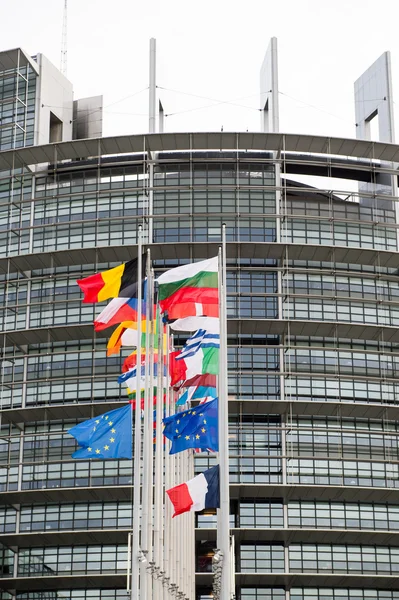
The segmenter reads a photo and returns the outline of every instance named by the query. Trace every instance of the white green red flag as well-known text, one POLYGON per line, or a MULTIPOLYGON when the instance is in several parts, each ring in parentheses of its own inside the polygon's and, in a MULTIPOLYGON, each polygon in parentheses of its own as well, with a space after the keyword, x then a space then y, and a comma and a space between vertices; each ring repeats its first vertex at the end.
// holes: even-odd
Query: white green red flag
POLYGON ((167 315, 167 319, 177 318, 177 314, 181 318, 192 316, 218 316, 219 297, 218 292, 218 256, 207 260, 181 266, 170 270, 158 277, 158 300, 162 313, 167 315))

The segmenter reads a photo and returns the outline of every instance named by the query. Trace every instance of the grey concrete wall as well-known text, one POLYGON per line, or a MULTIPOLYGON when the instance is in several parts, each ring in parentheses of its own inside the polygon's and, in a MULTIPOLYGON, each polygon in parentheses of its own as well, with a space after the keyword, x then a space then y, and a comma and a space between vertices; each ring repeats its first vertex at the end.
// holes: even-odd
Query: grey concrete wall
POLYGON ((36 118, 35 121, 35 145, 45 144, 50 141, 50 113, 53 113, 62 123, 62 141, 68 141, 72 140, 73 100, 73 90, 72 83, 42 54, 37 54, 37 61, 39 68, 39 75, 37 85, 36 118))
POLYGON ((373 115, 378 114, 378 141, 395 142, 392 87, 391 70, 391 63, 390 52, 385 52, 354 82, 356 130, 356 137, 359 139, 371 139, 370 123, 373 115))
POLYGON ((102 137, 103 111, 103 95, 85 98, 74 101, 73 106, 73 139, 82 139, 102 137))

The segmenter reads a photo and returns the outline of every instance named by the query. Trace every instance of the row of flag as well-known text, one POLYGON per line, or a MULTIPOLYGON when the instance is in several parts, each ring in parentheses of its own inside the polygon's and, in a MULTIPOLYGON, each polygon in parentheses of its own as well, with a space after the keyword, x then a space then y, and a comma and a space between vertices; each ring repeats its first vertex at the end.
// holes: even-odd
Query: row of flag
MULTIPOLYGON (((148 278, 138 279, 138 259, 77 281, 84 295, 83 302, 94 303, 111 300, 94 322, 95 332, 116 325, 107 345, 107 355, 119 353, 122 347, 136 348, 124 361, 118 382, 126 386, 129 402, 125 406, 84 422, 68 430, 81 447, 71 456, 81 459, 132 458, 132 433, 133 411, 137 397, 142 397, 141 405, 136 408, 136 416, 143 408, 143 394, 146 377, 151 374, 156 380, 158 372, 174 391, 176 402, 172 415, 163 419, 163 436, 171 442, 170 454, 190 450, 218 452, 219 447, 217 381, 219 370, 220 336, 219 305, 219 258, 215 257, 207 260, 185 265, 169 270, 158 277, 156 291, 148 289, 148 278), (174 332, 192 332, 191 336, 180 351, 170 350, 165 330, 166 322, 174 332), (146 342, 152 330, 152 366, 149 374, 148 360, 137 366, 137 348, 141 357, 145 357, 146 342), (162 321, 147 314, 149 305, 147 293, 155 302, 150 314, 157 315, 157 307, 162 315, 162 321), (158 330, 162 330, 162 348, 158 347, 158 330), (141 288, 143 302, 139 311, 138 293, 141 288), (139 312, 142 316, 140 329, 138 325, 139 312), (138 328, 142 332, 139 339, 138 328)), ((189 481, 166 491, 174 506, 174 516, 190 510, 201 510, 205 507, 219 507, 219 468, 212 468, 189 481)), ((155 399, 158 391, 155 387, 153 393, 155 399)))

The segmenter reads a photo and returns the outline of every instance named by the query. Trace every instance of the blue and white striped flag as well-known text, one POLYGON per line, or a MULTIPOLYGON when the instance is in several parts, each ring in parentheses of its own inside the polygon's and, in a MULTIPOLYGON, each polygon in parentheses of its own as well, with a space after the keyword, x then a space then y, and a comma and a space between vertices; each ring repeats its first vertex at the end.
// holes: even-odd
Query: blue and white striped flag
POLYGON ((176 356, 176 360, 181 360, 190 357, 194 356, 199 350, 207 348, 220 348, 220 335, 217 333, 212 333, 202 329, 199 329, 186 343, 181 352, 176 356))

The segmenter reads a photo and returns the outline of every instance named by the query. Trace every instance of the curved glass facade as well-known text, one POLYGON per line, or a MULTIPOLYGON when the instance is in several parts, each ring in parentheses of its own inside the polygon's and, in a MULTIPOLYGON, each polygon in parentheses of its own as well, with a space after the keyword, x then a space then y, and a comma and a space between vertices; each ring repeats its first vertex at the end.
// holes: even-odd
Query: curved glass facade
MULTIPOLYGON (((87 599, 117 600, 125 596, 128 534, 131 524, 132 474, 131 461, 75 461, 70 457, 76 442, 64 433, 69 427, 126 400, 117 380, 122 358, 104 355, 108 332, 94 333, 91 321, 101 308, 83 304, 76 280, 134 257, 139 224, 152 251, 155 272, 215 255, 223 222, 227 227, 229 416, 231 527, 234 534, 237 599, 246 600, 399 600, 397 577, 399 570, 399 261, 395 166, 360 157, 288 152, 278 148, 239 147, 233 152, 214 147, 169 149, 166 135, 164 152, 111 153, 104 150, 74 159, 31 163, 0 172, 0 312, 2 355, 0 370, 1 400, 0 477, 0 587, 4 600, 87 599), (348 179, 335 182, 333 169, 325 169, 326 160, 345 172, 348 179), (376 184, 373 192, 358 192, 358 182, 366 179, 376 184), (378 176, 389 173, 393 185, 379 185, 378 176), (326 171, 316 189, 312 177, 326 171), (305 184, 298 175, 309 175, 305 184)), ((211 599, 212 569, 216 521, 212 510, 197 515, 196 545, 197 600, 211 599)), ((197 473, 215 464, 212 456, 196 454, 197 473)))

